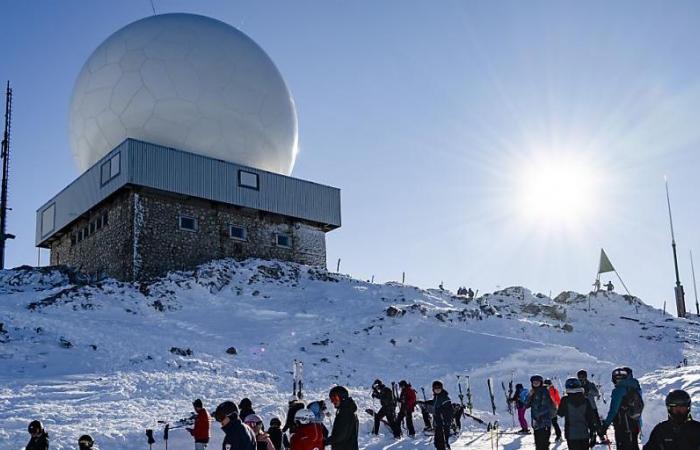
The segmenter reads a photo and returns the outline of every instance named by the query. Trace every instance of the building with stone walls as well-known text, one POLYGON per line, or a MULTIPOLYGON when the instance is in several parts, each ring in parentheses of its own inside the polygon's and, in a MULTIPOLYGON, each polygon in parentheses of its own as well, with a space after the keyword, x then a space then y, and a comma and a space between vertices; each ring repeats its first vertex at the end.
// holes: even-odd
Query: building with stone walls
POLYGON ((36 246, 50 249, 51 264, 68 266, 98 277, 109 276, 122 280, 144 280, 163 275, 169 271, 192 269, 197 265, 215 259, 230 257, 241 259, 252 257, 290 261, 321 267, 326 265, 325 233, 341 226, 339 189, 200 155, 128 138, 37 210, 36 246))

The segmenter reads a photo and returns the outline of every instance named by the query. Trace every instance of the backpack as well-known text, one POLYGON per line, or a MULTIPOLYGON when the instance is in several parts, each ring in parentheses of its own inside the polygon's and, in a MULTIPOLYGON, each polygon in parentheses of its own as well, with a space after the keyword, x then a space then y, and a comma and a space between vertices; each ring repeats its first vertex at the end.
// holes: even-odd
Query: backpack
POLYGON ((636 420, 640 420, 643 412, 644 407, 644 403, 642 398, 638 390, 634 388, 630 388, 622 399, 621 408, 627 415, 630 418, 636 420))

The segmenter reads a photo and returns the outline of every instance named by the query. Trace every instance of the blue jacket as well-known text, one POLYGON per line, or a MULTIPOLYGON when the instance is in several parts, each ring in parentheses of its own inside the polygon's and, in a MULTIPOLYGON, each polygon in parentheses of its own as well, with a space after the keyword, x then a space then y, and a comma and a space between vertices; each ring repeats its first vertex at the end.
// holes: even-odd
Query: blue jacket
POLYGON ((531 416, 532 426, 534 430, 537 430, 551 427, 552 423, 552 420, 556 413, 556 408, 550 396, 548 389, 541 385, 540 387, 534 388, 530 391, 526 404, 531 410, 531 416))
POLYGON ((630 389, 636 389, 641 398, 642 396, 641 386, 636 378, 627 378, 619 381, 615 386, 611 394, 610 408, 606 418, 603 423, 604 428, 610 427, 610 425, 618 414, 623 399, 630 389))
POLYGON ((251 428, 246 425, 239 419, 237 415, 230 416, 230 421, 226 426, 222 427, 222 430, 225 434, 225 438, 222 444, 222 449, 226 450, 226 444, 230 445, 230 450, 256 450, 257 445, 255 436, 251 428))
POLYGON ((521 407, 526 407, 529 390, 525 388, 523 388, 520 392, 518 398, 516 399, 519 403, 519 404, 515 406, 521 407))

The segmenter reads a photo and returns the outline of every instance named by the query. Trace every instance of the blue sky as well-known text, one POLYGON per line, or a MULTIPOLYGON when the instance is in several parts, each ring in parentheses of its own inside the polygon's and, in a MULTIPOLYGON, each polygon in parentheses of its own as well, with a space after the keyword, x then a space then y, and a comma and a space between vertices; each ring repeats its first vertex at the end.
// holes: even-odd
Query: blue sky
MULTIPOLYGON (((700 6, 697 2, 565 1, 433 2, 405 1, 190 2, 153 0, 158 12, 191 11, 221 19, 245 31, 270 54, 285 78, 298 106, 301 151, 293 175, 342 188, 343 228, 328 234, 329 267, 342 257, 341 271, 363 279, 400 280, 403 270, 409 283, 431 288, 443 281, 448 289, 466 285, 483 292, 511 285, 524 285, 535 291, 587 290, 594 279, 600 247, 604 247, 632 292, 658 307, 667 300, 672 311, 674 278, 662 176, 669 175, 683 283, 686 288, 688 309, 695 310, 688 252, 695 248, 700 266, 700 209, 698 205, 700 154, 700 51, 700 6)), ((15 92, 10 229, 18 238, 8 243, 8 266, 37 263, 33 232, 36 208, 78 175, 69 147, 67 129, 68 105, 74 80, 90 52, 113 31, 152 12, 149 0, 116 2, 3 2, 4 22, 0 79, 11 79, 15 92)))

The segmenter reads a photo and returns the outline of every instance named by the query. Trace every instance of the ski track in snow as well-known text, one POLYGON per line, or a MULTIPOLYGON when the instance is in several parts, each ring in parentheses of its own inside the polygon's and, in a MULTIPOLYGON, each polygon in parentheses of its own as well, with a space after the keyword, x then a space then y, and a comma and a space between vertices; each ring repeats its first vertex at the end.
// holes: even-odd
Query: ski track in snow
MULTIPOLYGON (((519 287, 509 288, 471 301, 437 289, 424 290, 396 283, 372 284, 294 264, 254 260, 243 262, 224 260, 202 266, 195 272, 175 273, 151 285, 142 286, 110 280, 84 285, 64 272, 49 268, 0 270, 0 448, 20 449, 28 439, 26 427, 30 419, 41 418, 50 434, 52 449, 73 449, 80 434, 91 433, 102 450, 146 449, 145 428, 153 428, 157 442, 153 449, 163 449, 161 420, 173 421, 189 415, 193 398, 202 398, 210 411, 221 401, 249 397, 266 423, 274 416, 284 419, 292 382, 292 359, 304 360, 305 401, 323 399, 335 383, 346 385, 358 404, 361 449, 433 449, 432 438, 419 434, 416 439, 369 435, 371 423, 363 409, 378 407, 369 395, 372 379, 409 380, 422 398, 420 386, 428 388, 433 379, 443 379, 453 401, 458 402, 456 375, 470 375, 475 415, 511 428, 500 382, 527 382, 531 373, 541 373, 559 383, 585 366, 608 398, 611 388, 609 373, 617 365, 633 366, 645 393, 644 432, 665 416, 663 400, 669 389, 685 388, 694 396, 700 395, 699 322, 673 318, 632 298, 604 293, 591 297, 572 294, 554 300, 519 287), (497 415, 492 416, 485 380, 493 378, 497 415), (169 351, 176 346, 193 354, 180 356, 169 351), (397 307, 397 317, 388 317, 387 308, 397 307), (238 350, 236 356, 224 353, 232 345, 238 350), (686 356, 689 367, 675 367, 686 356)), ((452 449, 492 450, 491 435, 480 425, 465 417, 461 434, 452 444, 452 449)), ((533 436, 502 434, 499 449, 534 448, 533 436)), ((170 432, 169 449, 192 448, 192 440, 183 429, 170 432)), ((219 448, 223 436, 215 423, 210 448, 219 448)), ((423 429, 420 413, 413 416, 417 431, 423 429)), ((551 450, 565 450, 566 443, 553 445, 551 450)), ((598 403, 603 414, 608 404, 598 403)))

